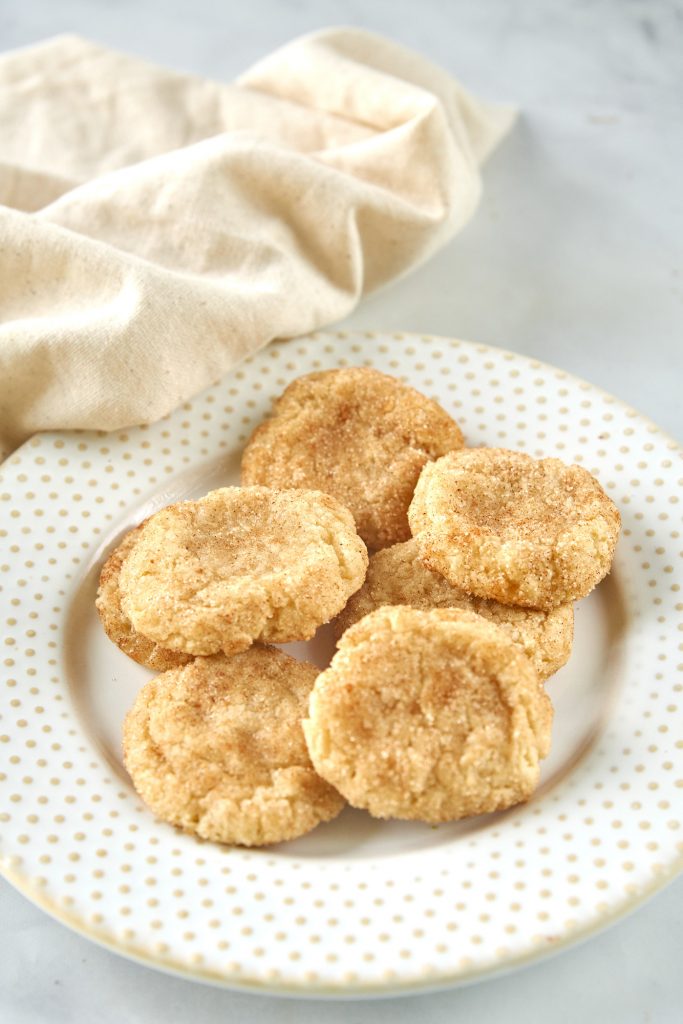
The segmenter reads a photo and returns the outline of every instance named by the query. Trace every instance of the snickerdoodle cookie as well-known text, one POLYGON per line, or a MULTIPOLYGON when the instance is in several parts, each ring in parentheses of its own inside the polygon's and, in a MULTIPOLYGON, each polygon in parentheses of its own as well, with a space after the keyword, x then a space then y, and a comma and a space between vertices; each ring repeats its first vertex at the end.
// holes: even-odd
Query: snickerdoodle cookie
POLYGON ((122 607, 136 630, 168 648, 192 654, 234 653, 247 648, 255 639, 280 643, 311 638, 318 626, 335 616, 363 581, 368 563, 366 548, 356 533, 352 514, 327 493, 299 490, 277 491, 262 487, 227 487, 211 492, 201 499, 168 506, 148 519, 120 572, 122 607))
POLYGON ((545 680, 565 664, 570 657, 573 637, 573 607, 569 603, 548 611, 507 606, 495 601, 472 596, 454 587, 438 574, 428 569, 420 559, 416 542, 412 540, 377 552, 371 557, 365 583, 350 599, 346 607, 335 621, 335 631, 338 638, 352 625, 377 608, 389 605, 405 605, 420 609, 439 608, 458 608, 476 612, 498 625, 522 648, 536 669, 541 680, 545 680))
POLYGON ((368 809, 373 816, 441 822, 506 808, 530 797, 539 780, 539 762, 549 751, 553 707, 530 661, 502 629, 472 612, 450 609, 420 610, 398 606, 374 610, 345 633, 330 666, 317 679, 310 700, 309 717, 302 723, 313 765, 352 805, 368 809))
POLYGON ((610 569, 620 525, 620 513, 596 480, 586 469, 552 458, 537 460, 521 452, 481 448, 453 452, 424 467, 409 512, 410 525, 424 563, 467 592, 509 604, 548 609, 586 596, 610 569))
POLYGON ((318 671, 313 665, 297 661, 274 648, 256 646, 231 658, 220 655, 196 659, 185 667, 169 671, 145 684, 126 718, 124 729, 124 762, 139 795, 159 818, 206 839, 249 846, 273 843, 303 835, 321 822, 337 816, 344 802, 338 793, 313 771, 300 724, 318 671))
POLYGON ((353 513, 359 534, 370 548, 379 548, 410 538, 407 511, 421 468, 429 461, 463 445, 463 437, 457 424, 437 403, 390 376, 365 366, 310 373, 292 382, 276 402, 272 417, 257 428, 246 446, 242 461, 242 483, 267 485, 282 488, 293 487, 314 488, 333 495, 353 513))
POLYGON ((122 609, 119 579, 122 566, 140 535, 141 525, 127 533, 105 562, 100 575, 96 606, 101 621, 106 634, 123 652, 137 662, 149 668, 160 672, 186 664, 191 659, 191 655, 168 649, 137 632, 122 609))

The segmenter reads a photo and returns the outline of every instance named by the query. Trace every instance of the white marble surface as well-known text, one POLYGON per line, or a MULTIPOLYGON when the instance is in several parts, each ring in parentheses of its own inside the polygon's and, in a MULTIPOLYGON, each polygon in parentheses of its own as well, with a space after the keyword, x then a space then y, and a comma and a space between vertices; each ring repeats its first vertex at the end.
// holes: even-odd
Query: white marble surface
MULTIPOLYGON (((227 79, 268 50, 296 34, 327 24, 354 24, 385 32, 424 51, 486 97, 516 101, 524 113, 516 131, 487 167, 485 198, 478 216, 451 246, 411 277, 367 300, 350 320, 354 326, 424 331, 481 340, 536 356, 592 380, 642 410, 679 438, 683 436, 683 256, 683 200, 680 184, 683 150, 683 8, 681 0, 461 0, 376 0, 362 5, 355 0, 252 0, 247 4, 194 0, 99 0, 25 0, 20 4, 0 3, 0 49, 12 48, 67 29, 178 68, 227 79)), ((201 1024, 222 1020, 355 1022, 470 1021, 620 1022, 680 1022, 683 1002, 683 883, 681 879, 629 918, 584 945, 524 971, 458 991, 394 1000, 329 1005, 234 994, 165 976, 118 958, 63 929, 0 881, 0 1020, 9 1024, 155 1022, 165 1016, 201 1024)))

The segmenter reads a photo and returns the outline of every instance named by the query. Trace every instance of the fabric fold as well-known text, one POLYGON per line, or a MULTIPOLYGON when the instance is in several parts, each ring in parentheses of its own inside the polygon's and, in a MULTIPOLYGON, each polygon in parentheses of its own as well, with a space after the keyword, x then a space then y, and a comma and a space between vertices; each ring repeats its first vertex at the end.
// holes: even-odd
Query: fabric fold
POLYGON ((479 166, 513 123, 513 111, 474 100, 446 72, 387 40, 358 30, 334 28, 294 41, 252 67, 231 86, 170 72, 68 35, 0 58, 0 458, 37 430, 69 428, 111 429, 156 420, 273 339, 309 332, 348 315, 363 294, 414 268, 462 228, 475 209, 481 192, 479 166))

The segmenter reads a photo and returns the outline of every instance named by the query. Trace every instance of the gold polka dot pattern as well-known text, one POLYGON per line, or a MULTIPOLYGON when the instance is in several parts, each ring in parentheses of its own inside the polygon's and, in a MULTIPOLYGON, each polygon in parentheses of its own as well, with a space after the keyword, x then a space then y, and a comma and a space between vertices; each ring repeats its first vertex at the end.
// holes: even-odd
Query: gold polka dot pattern
MULTIPOLYGON (((159 423, 110 433, 46 434, 32 439, 0 468, 0 693, 0 866, 10 881, 62 920, 131 957, 234 986, 277 991, 393 991, 464 980, 537 957, 597 929, 664 883, 683 865, 683 742, 678 724, 683 684, 683 463, 680 450, 658 428, 610 396, 558 370, 499 349, 431 337, 341 332, 275 343, 159 423), (441 402, 463 428, 467 444, 502 446, 579 463, 596 475, 623 513, 623 531, 608 592, 616 617, 609 630, 611 688, 604 702, 606 713, 581 746, 552 769, 531 803, 490 818, 432 829, 387 822, 367 825, 358 812, 344 811, 342 832, 332 823, 289 845, 250 851, 204 843, 157 822, 139 802, 120 764, 120 722, 135 690, 150 675, 98 638, 90 640, 94 582, 106 553, 123 531, 169 501, 195 496, 237 478, 241 446, 282 389, 299 373, 350 365, 369 365, 396 376, 441 402), (97 657, 106 677, 98 690, 93 682, 97 657)), ((580 716, 582 695, 563 692, 562 672, 548 685, 552 700, 574 702, 580 716)), ((590 637, 592 598, 576 612, 590 637)))

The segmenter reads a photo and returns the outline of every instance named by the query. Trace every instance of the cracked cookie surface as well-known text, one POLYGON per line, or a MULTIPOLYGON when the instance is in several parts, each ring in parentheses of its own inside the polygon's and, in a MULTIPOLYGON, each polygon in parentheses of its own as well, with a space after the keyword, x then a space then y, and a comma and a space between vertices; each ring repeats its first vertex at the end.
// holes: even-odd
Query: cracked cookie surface
POLYGON ((410 538, 407 513, 416 482, 425 463, 463 445, 463 436, 457 424, 437 403, 393 377, 365 366, 310 373, 292 382, 276 402, 271 417, 258 427, 246 445, 242 461, 242 484, 259 484, 282 488, 293 487, 314 488, 333 495, 352 511, 359 534, 370 548, 379 548, 410 538))
POLYGON ((382 606, 405 605, 420 609, 439 608, 457 608, 477 613, 498 625, 521 647, 534 666, 541 680, 547 679, 567 662, 571 653, 574 617, 572 604, 566 604, 547 611, 508 606, 495 601, 475 597, 453 586, 443 577, 427 568, 421 560, 415 539, 377 552, 371 556, 364 585, 351 598, 334 623, 337 638, 364 616, 382 606))
POLYGON ((140 691, 124 725, 124 761, 139 796, 159 818, 208 840, 252 846, 293 839, 337 815, 345 803, 339 794, 313 770, 300 725, 318 669, 272 648, 256 646, 231 658, 220 655, 197 659, 183 668, 168 671, 147 683, 140 691))
POLYGON ((122 607, 136 630, 168 648, 192 654, 236 653, 257 640, 279 643, 310 639, 319 625, 330 620, 362 584, 368 561, 365 546, 357 535, 351 513, 329 495, 303 490, 276 491, 263 487, 230 487, 212 491, 201 499, 167 506, 148 520, 121 570, 122 607))
POLYGON ((538 783, 541 759, 549 752, 553 709, 530 661, 502 629, 471 612, 451 609, 420 610, 398 606, 382 608, 368 615, 345 633, 330 666, 316 680, 303 726, 313 766, 352 804, 380 818, 395 817, 437 823, 507 808, 528 798, 538 783))
POLYGON ((127 533, 105 562, 101 571, 96 602, 96 607, 105 633, 124 653, 143 666, 159 672, 183 665, 192 659, 190 655, 168 649, 137 632, 123 610, 121 603, 120 577, 121 567, 138 539, 143 523, 127 533))
POLYGON ((452 452, 423 468, 409 511, 409 521, 423 561, 428 567, 444 576, 451 584, 477 596, 494 599, 504 604, 547 609, 585 597, 610 570, 620 526, 620 513, 594 477, 584 468, 552 458, 537 460, 525 454, 509 450, 480 448, 452 452))

